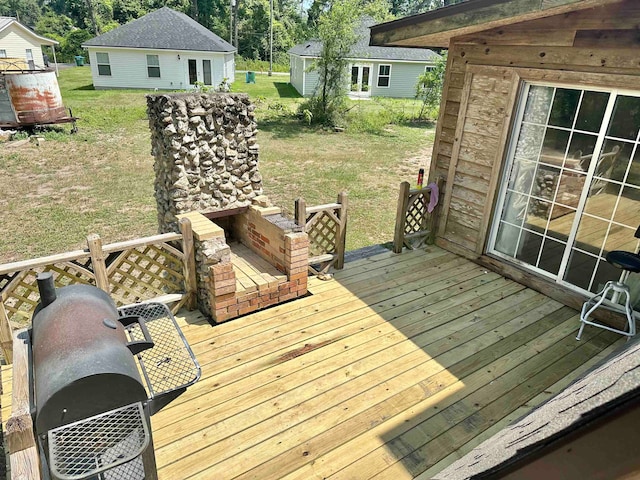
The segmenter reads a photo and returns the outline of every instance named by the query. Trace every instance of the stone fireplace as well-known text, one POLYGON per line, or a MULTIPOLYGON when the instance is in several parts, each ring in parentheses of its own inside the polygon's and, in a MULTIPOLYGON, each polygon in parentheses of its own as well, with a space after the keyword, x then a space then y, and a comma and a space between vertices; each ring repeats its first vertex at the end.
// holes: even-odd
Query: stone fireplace
POLYGON ((253 106, 246 94, 221 94, 182 93, 147 95, 147 109, 151 131, 152 153, 155 158, 155 192, 160 232, 176 232, 179 218, 186 217, 192 221, 198 269, 198 304, 203 313, 219 322, 306 294, 307 281, 308 241, 306 233, 291 220, 284 217, 279 208, 273 207, 263 194, 262 177, 258 168, 257 126, 253 106))

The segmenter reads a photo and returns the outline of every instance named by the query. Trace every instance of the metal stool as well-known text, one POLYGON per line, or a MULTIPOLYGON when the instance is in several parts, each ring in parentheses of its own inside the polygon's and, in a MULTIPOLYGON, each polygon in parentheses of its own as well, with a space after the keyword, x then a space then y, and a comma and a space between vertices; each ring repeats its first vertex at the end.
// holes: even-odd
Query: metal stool
MULTIPOLYGON (((624 335, 630 338, 636 334, 636 327, 634 313, 633 309, 630 304, 630 293, 629 288, 625 282, 631 273, 640 273, 640 255, 636 253, 618 250, 609 252, 605 257, 608 263, 623 270, 620 280, 616 281, 608 281, 601 291, 584 303, 581 313, 581 325, 576 339, 580 340, 585 325, 591 325, 624 335), (603 307, 613 311, 626 314, 628 322, 628 331, 620 330, 598 323, 593 322, 589 320, 589 316, 599 307, 603 307), (621 295, 625 295, 624 309, 618 302, 621 295), (611 291, 612 292, 611 301, 606 298, 611 291)), ((635 238, 640 238, 640 228, 639 226, 634 235, 635 238)))

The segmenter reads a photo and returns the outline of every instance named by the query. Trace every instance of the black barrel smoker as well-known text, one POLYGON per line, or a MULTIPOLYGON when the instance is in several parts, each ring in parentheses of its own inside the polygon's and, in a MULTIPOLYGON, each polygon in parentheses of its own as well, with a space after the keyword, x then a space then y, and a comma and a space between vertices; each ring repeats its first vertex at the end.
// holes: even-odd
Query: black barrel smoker
POLYGON ((200 378, 200 367, 172 315, 164 304, 146 303, 117 308, 110 296, 98 288, 86 285, 75 285, 56 289, 50 272, 37 276, 41 300, 34 313, 32 324, 32 379, 36 429, 46 470, 55 480, 131 480, 156 479, 157 475, 149 417, 183 392, 200 378))

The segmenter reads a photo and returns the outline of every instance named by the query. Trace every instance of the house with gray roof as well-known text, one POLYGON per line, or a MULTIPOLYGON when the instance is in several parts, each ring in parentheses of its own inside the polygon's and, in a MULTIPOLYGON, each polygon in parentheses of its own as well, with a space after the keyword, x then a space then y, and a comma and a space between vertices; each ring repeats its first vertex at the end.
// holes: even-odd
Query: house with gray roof
POLYGON ((234 58, 235 48, 188 16, 167 7, 163 7, 84 43, 83 47, 88 50, 94 86, 97 89, 124 88, 163 89, 175 90, 192 88, 197 84, 216 86, 225 80, 230 83, 234 81, 235 65, 234 58))
MULTIPOLYGON (((370 27, 377 23, 371 17, 363 16, 356 30, 358 39, 350 51, 349 77, 350 81, 350 97, 368 97, 372 96, 406 98, 413 98, 418 77, 428 69, 433 67, 440 56, 431 50, 422 48, 386 47, 370 46, 370 27)), ((290 82, 302 96, 312 96, 318 86, 319 74, 313 68, 314 62, 321 56, 322 42, 315 40, 310 40, 295 46, 288 51, 290 58, 290 82)))

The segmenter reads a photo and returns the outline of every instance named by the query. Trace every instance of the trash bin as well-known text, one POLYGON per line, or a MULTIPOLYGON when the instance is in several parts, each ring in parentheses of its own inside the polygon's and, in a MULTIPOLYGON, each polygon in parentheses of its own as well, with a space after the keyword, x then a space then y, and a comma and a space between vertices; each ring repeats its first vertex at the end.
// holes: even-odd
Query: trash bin
POLYGON ((256 83, 255 76, 255 72, 251 71, 247 71, 246 74, 246 83, 256 83))
POLYGON ((75 60, 76 66, 84 66, 84 57, 82 56, 74 56, 75 60))

